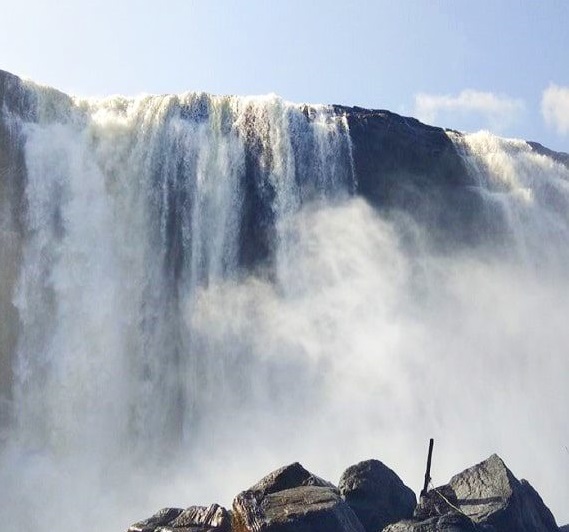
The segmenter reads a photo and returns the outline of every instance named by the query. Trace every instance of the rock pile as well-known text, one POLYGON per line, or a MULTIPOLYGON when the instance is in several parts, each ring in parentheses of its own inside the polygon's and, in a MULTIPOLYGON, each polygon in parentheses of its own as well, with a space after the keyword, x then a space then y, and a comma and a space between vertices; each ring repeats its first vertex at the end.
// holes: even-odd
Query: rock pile
POLYGON ((553 516, 538 494, 527 481, 517 479, 496 454, 486 460, 454 476, 447 485, 432 489, 417 501, 414 492, 404 484, 395 472, 378 460, 368 460, 349 467, 341 477, 338 487, 308 471, 298 463, 285 466, 269 474, 253 486, 237 495, 229 511, 215 504, 208 507, 192 506, 186 509, 165 508, 149 518, 131 526, 127 532, 436 532, 484 531, 489 532, 556 532, 560 530, 553 516))

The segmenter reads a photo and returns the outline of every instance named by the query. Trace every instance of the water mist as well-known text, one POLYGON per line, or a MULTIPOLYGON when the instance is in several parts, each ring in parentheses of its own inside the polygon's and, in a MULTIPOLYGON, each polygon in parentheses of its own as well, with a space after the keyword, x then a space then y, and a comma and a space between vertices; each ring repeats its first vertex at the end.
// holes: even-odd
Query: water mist
POLYGON ((565 502, 569 487, 567 404, 569 285, 569 169, 520 141, 499 139, 488 133, 452 136, 486 208, 507 232, 490 245, 441 247, 434 244, 430 231, 408 212, 376 209, 359 196, 348 121, 340 111, 324 106, 296 106, 273 96, 258 98, 215 97, 203 94, 95 100, 71 99, 50 89, 29 85, 38 108, 34 118, 3 116, 19 131, 26 171, 22 240, 13 248, 14 282, 7 294, 18 316, 8 399, 4 399, 0 465, 0 521, 11 530, 116 531, 163 506, 220 503, 229 505, 233 496, 273 468, 297 460, 321 476, 336 482, 345 466, 375 456, 396 470, 416 491, 421 487, 425 446, 431 436, 438 441, 432 471, 435 483, 444 483, 453 474, 497 451, 517 475, 529 478, 561 523, 569 520, 565 502))

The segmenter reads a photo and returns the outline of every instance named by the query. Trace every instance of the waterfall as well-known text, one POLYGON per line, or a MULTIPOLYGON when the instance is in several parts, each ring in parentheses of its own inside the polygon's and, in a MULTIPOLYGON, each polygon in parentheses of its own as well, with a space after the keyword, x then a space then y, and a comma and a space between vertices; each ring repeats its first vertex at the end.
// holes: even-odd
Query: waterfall
POLYGON ((450 136, 472 179, 470 187, 483 204, 489 223, 481 246, 436 247, 413 212, 389 212, 370 206, 359 194, 348 120, 338 108, 291 104, 277 97, 220 97, 199 93, 134 98, 78 99, 28 83, 35 104, 33 116, 3 116, 20 133, 26 172, 21 244, 11 298, 18 319, 7 424, 0 445, 0 521, 11 530, 102 530, 118 530, 161 506, 219 502, 230 505, 231 497, 270 468, 295 459, 334 481, 349 463, 374 456, 394 467, 411 486, 421 484, 425 442, 433 435, 438 441, 432 476, 440 484, 461 468, 498 451, 514 469, 530 479, 560 519, 563 513, 567 482, 569 428, 566 421, 569 330, 564 323, 569 311, 569 169, 522 141, 501 139, 486 133, 450 136))

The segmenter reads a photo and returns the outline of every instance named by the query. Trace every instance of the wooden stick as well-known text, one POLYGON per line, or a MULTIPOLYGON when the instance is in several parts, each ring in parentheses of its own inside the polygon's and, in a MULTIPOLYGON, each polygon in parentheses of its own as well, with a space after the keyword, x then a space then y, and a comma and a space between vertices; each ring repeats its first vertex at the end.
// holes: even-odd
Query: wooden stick
POLYGON ((434 443, 434 439, 432 437, 429 442, 429 446, 427 464, 425 476, 424 481, 424 485, 420 495, 425 496, 428 490, 428 485, 431 480, 430 474, 431 466, 432 455, 434 443))

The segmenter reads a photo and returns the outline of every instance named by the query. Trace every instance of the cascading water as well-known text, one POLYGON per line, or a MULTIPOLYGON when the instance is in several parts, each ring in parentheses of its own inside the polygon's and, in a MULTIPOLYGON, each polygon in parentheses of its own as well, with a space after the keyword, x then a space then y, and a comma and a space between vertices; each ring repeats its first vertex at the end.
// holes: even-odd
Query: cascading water
POLYGON ((378 211, 359 198, 347 117, 329 107, 295 106, 276 97, 240 98, 192 95, 76 101, 49 89, 28 86, 38 103, 34 118, 4 116, 21 131, 27 178, 21 248, 11 298, 18 315, 18 330, 0 464, 0 523, 7 530, 117 530, 162 506, 219 502, 229 504, 232 496, 272 468, 295 459, 334 481, 346 466, 362 458, 378 457, 397 470, 409 485, 421 484, 425 442, 433 435, 438 441, 433 474, 436 482, 496 451, 518 472, 530 479, 560 519, 569 519, 563 505, 568 489, 567 360, 569 300, 569 169, 520 141, 502 140, 485 133, 453 137, 491 220, 507 231, 492 246, 437 248, 413 217, 378 211))

